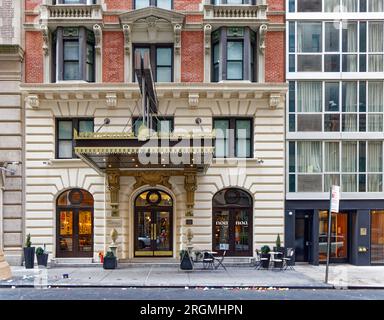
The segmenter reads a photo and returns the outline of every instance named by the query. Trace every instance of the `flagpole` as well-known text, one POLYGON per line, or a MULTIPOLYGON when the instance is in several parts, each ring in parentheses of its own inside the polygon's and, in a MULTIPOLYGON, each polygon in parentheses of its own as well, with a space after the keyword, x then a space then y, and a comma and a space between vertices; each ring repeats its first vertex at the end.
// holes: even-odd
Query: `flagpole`
POLYGON ((328 283, 329 269, 330 256, 331 248, 331 228, 332 218, 332 214, 331 209, 332 211, 332 204, 331 206, 332 200, 332 186, 330 189, 330 204, 328 214, 328 219, 327 246, 327 253, 326 268, 325 281, 326 285, 328 283))

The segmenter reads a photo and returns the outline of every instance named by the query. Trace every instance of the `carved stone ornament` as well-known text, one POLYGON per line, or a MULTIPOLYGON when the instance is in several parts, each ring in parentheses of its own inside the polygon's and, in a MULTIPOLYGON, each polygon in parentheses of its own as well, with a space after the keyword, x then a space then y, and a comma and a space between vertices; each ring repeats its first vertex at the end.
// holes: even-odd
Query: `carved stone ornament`
POLYGON ((125 24, 124 26, 123 24, 124 41, 124 46, 125 52, 126 54, 130 54, 131 40, 131 27, 129 25, 125 24))
POLYGON ((189 93, 189 101, 188 101, 190 109, 191 108, 197 108, 199 103, 199 93, 189 93))
POLYGON ((135 176, 136 182, 133 189, 137 189, 145 185, 150 185, 148 186, 154 187, 157 185, 161 185, 169 189, 173 189, 169 181, 170 176, 167 174, 162 173, 158 172, 141 172, 136 174, 135 176))
POLYGON ((176 24, 175 26, 174 24, 174 46, 176 56, 181 54, 181 33, 182 27, 180 24, 176 24))
POLYGON ((277 108, 279 104, 281 99, 281 95, 279 94, 271 94, 269 100, 269 105, 270 109, 275 109, 277 108))
POLYGON ((117 236, 118 238, 118 233, 116 229, 114 227, 111 231, 110 236, 111 236, 112 244, 114 245, 116 244, 117 236))
POLYGON ((157 23, 159 19, 153 16, 151 16, 145 19, 145 20, 147 24, 147 28, 148 32, 149 41, 155 41, 157 38, 157 23))
POLYGON ((96 24, 93 27, 93 29, 95 37, 95 48, 97 53, 100 54, 101 54, 102 40, 102 29, 100 25, 96 24))
POLYGON ((26 97, 26 104, 30 106, 30 107, 35 109, 39 107, 39 97, 36 95, 30 95, 26 97))
POLYGON ((108 188, 110 192, 110 198, 112 210, 112 216, 116 217, 119 216, 119 201, 120 181, 120 172, 116 170, 112 170, 114 171, 109 171, 107 172, 107 176, 108 188))
POLYGON ((193 210, 195 199, 195 192, 197 189, 197 183, 196 172, 190 171, 192 172, 186 172, 185 174, 184 187, 186 191, 186 196, 187 198, 186 203, 187 209, 186 216, 193 216, 193 210))
POLYGON ((40 27, 43 37, 43 44, 42 48, 45 56, 47 56, 49 53, 49 31, 47 26, 45 25, 40 25, 40 27))
POLYGON ((108 93, 106 96, 106 103, 107 107, 111 108, 115 108, 117 105, 117 97, 116 93, 108 93))
POLYGON ((267 34, 268 26, 264 24, 260 26, 259 31, 259 50, 262 55, 263 53, 264 55, 266 46, 265 44, 266 32, 267 34))
POLYGON ((205 54, 208 55, 210 54, 211 48, 211 40, 212 26, 209 24, 208 24, 204 26, 204 40, 205 54))

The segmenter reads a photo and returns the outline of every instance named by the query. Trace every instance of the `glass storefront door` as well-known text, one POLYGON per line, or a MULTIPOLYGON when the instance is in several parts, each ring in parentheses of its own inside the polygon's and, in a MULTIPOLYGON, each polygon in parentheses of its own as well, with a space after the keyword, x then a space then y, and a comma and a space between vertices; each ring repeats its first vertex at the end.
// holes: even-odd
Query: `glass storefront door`
MULTIPOLYGON (((331 249, 330 262, 348 262, 348 213, 332 213, 331 224, 331 249)), ((327 254, 327 246, 328 224, 328 211, 319 211, 319 262, 326 262, 327 254)))
POLYGON ((384 264, 384 210, 372 210, 371 213, 371 264, 384 264))
POLYGON ((165 210, 155 209, 143 210, 145 211, 138 210, 136 211, 135 232, 135 257, 173 257, 172 242, 172 213, 169 209, 165 210))
POLYGON ((214 251, 222 252, 227 251, 227 256, 247 256, 252 254, 251 243, 251 228, 250 219, 251 217, 249 209, 231 209, 227 210, 214 210, 214 226, 213 247, 214 251))

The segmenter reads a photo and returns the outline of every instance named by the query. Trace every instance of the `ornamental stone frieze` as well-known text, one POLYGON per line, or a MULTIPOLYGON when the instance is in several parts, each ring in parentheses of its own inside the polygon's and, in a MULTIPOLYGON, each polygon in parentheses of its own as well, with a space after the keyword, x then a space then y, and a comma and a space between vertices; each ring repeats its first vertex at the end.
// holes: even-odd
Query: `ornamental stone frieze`
POLYGON ((119 215, 119 202, 120 182, 120 172, 117 170, 106 171, 107 178, 108 188, 110 192, 110 202, 112 210, 112 216, 114 217, 118 217, 119 215))

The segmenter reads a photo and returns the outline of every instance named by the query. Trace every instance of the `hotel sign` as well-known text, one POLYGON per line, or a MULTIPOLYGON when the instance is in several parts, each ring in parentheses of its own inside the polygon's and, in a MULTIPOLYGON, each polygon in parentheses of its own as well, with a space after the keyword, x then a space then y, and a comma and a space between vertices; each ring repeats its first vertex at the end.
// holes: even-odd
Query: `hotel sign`
POLYGON ((339 211, 340 192, 340 187, 338 186, 332 186, 331 193, 331 199, 330 212, 338 213, 339 211))

